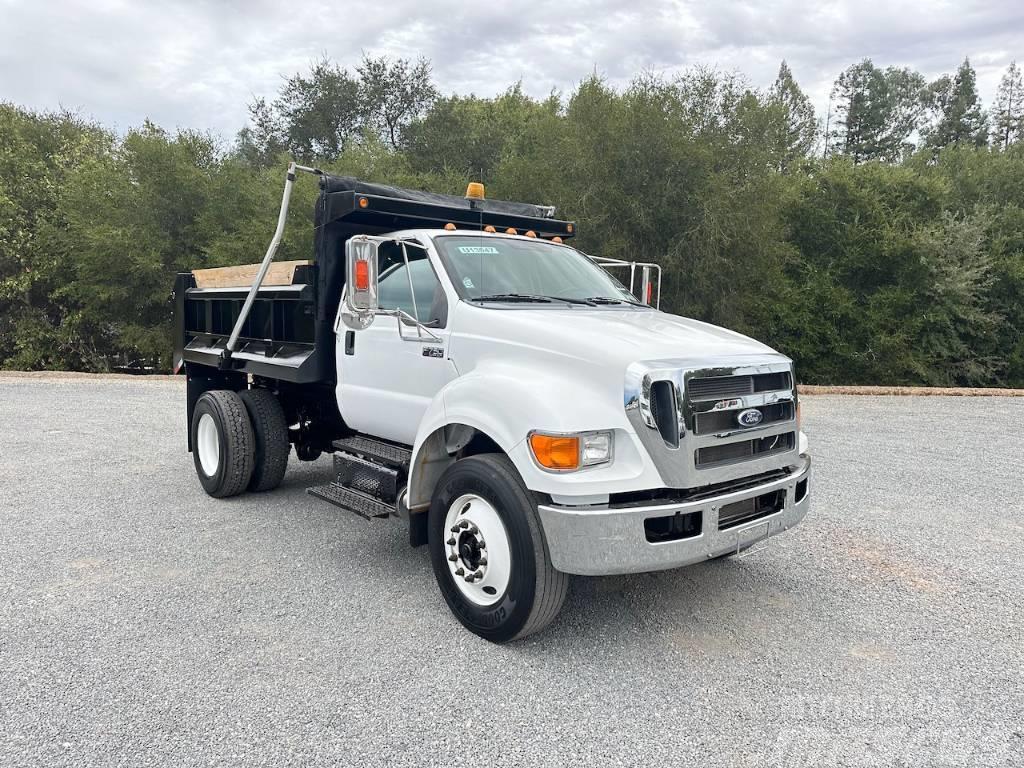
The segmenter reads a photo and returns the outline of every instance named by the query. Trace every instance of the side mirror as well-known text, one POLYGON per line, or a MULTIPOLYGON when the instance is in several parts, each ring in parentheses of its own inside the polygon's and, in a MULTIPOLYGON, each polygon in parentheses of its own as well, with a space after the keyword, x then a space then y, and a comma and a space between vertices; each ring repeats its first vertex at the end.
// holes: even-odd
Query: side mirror
POLYGON ((346 243, 346 292, 342 316, 343 321, 348 327, 359 330, 368 327, 372 322, 378 310, 378 251, 379 241, 363 236, 355 236, 346 243))

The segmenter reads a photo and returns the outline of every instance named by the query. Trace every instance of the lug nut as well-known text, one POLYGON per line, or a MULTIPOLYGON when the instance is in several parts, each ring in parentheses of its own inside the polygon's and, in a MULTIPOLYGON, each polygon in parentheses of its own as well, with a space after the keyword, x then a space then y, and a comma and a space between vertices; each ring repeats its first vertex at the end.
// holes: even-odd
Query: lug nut
POLYGON ((457 542, 455 538, 454 537, 450 537, 447 541, 446 543, 450 546, 455 546, 457 542))
POLYGON ((470 573, 465 576, 465 581, 471 583, 474 581, 474 574, 470 573))
POLYGON ((449 561, 453 562, 457 562, 458 560, 458 555, 454 554, 453 554, 448 557, 449 561))
POLYGON ((486 557, 481 557, 479 561, 479 566, 485 566, 487 565, 487 561, 486 557))
POLYGON ((456 525, 451 528, 451 532, 454 533, 458 533, 460 530, 460 526, 456 525))
POLYGON ((469 525, 468 531, 472 534, 477 534, 478 532, 478 528, 474 525, 469 525))
POLYGON ((465 571, 461 566, 454 571, 455 575, 460 576, 464 575, 465 571))
POLYGON ((468 528, 470 524, 468 520, 463 519, 459 521, 458 525, 462 528, 468 528))

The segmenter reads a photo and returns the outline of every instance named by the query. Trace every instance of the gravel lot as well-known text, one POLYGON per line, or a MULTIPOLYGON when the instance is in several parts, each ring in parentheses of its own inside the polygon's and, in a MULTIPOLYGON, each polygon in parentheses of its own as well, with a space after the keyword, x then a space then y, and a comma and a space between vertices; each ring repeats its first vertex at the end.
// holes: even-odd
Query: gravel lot
POLYGON ((330 460, 292 466, 281 490, 219 502, 202 493, 184 445, 184 386, 176 382, 0 379, 0 765, 463 765, 830 765, 1021 765, 1024 760, 1024 569, 1023 398, 808 397, 803 416, 816 462, 811 512, 802 526, 749 557, 656 574, 574 581, 560 620, 543 634, 511 646, 495 647, 466 632, 448 612, 435 586, 426 551, 411 549, 400 521, 365 522, 306 496, 303 489, 330 475, 330 460))

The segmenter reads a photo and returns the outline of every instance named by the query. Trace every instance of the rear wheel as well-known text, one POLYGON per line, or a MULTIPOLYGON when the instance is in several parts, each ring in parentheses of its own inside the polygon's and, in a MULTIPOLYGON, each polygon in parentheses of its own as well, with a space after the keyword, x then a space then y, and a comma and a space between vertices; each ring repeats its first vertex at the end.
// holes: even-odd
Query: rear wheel
POLYGON ((209 495, 220 498, 236 495, 245 490, 252 476, 255 450, 253 430, 243 401, 237 393, 229 390, 213 390, 204 393, 199 399, 194 410, 191 429, 194 464, 200 481, 204 489, 209 495))
POLYGON ((456 461, 439 480, 428 516, 428 542, 435 576, 446 602, 463 625, 483 638, 499 643, 521 638, 543 629, 555 618, 565 598, 569 577, 555 570, 550 561, 537 514, 536 503, 508 458, 497 454, 483 454, 456 461))
POLYGON ((248 490, 257 492, 270 490, 279 486, 286 472, 290 449, 286 416, 278 398, 267 389, 250 389, 240 395, 252 423, 254 439, 254 469, 248 486, 248 490))

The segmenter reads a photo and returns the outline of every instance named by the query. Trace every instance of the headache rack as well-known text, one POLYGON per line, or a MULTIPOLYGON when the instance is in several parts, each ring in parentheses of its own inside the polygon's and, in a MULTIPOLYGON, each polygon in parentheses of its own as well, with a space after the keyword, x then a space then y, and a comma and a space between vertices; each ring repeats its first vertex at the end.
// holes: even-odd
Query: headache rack
POLYGON ((542 238, 569 238, 575 234, 575 222, 554 219, 554 207, 504 201, 466 198, 363 182, 349 177, 339 177, 293 163, 289 166, 276 230, 262 263, 179 273, 174 287, 175 327, 174 371, 179 372, 190 363, 298 383, 333 381, 335 377, 333 323, 340 300, 345 274, 345 242, 356 234, 378 235, 411 228, 442 228, 451 223, 457 228, 532 231, 542 238), (315 261, 272 263, 284 231, 292 186, 299 171, 319 176, 320 191, 315 210, 315 261))

